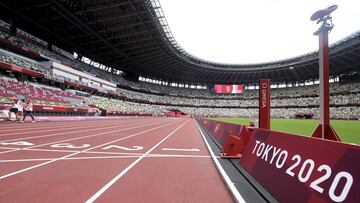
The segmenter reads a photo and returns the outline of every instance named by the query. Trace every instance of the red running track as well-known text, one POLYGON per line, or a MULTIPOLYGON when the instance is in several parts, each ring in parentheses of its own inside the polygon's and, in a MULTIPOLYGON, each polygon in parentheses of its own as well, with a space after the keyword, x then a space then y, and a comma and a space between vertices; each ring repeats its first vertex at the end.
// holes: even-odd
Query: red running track
POLYGON ((134 118, 129 119, 65 122, 61 122, 4 124, 0 125, 0 202, 100 202, 220 202, 225 203, 234 201, 215 165, 197 128, 195 120, 188 118, 134 118))

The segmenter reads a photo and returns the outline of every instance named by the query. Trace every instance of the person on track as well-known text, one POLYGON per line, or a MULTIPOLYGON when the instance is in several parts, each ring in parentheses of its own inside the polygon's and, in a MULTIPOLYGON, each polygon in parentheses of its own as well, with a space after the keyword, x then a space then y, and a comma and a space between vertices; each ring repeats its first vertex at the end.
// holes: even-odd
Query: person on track
POLYGON ((23 108, 23 111, 24 113, 22 122, 24 122, 27 116, 30 116, 32 118, 32 122, 35 122, 35 120, 32 114, 33 109, 33 105, 31 101, 31 100, 28 99, 26 102, 26 103, 23 108))
POLYGON ((9 111, 9 115, 8 113, 9 117, 8 120, 11 121, 12 113, 16 114, 15 115, 16 119, 15 121, 19 121, 19 109, 21 106, 20 102, 18 98, 14 98, 13 101, 13 103, 9 111))

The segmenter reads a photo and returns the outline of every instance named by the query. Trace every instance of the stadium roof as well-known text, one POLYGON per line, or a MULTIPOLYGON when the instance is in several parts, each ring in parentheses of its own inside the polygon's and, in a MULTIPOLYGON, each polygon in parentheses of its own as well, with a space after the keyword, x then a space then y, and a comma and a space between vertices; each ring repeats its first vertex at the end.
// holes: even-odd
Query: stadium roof
MULTIPOLYGON (((298 57, 274 62, 258 64, 223 64, 206 61, 195 57, 183 50, 173 37, 157 0, 84 0, 80 1, 72 0, 53 0, 49 1, 41 0, 4 0, 0 2, 1 10, 0 17, 7 21, 12 20, 16 26, 34 35, 68 51, 74 51, 91 59, 125 72, 133 76, 141 76, 170 81, 194 83, 198 84, 227 83, 235 83, 254 84, 261 78, 269 78, 274 82, 288 82, 312 80, 318 78, 318 52, 308 53, 298 57)), ((330 55, 330 76, 337 76, 345 73, 358 72, 360 67, 360 31, 331 46, 330 55)))

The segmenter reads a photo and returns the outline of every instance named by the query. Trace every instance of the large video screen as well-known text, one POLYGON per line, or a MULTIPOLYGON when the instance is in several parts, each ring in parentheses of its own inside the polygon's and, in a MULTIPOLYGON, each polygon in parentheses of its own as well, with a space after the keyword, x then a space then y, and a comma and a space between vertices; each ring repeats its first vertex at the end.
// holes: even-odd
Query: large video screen
POLYGON ((214 88, 215 93, 220 94, 242 94, 243 92, 243 85, 239 84, 226 85, 222 84, 216 84, 215 83, 214 88))

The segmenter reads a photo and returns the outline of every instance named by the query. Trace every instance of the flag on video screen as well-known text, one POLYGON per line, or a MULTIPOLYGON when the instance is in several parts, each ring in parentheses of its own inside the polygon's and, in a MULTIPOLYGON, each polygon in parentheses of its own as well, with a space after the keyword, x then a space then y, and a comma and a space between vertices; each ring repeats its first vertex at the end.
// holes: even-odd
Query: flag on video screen
POLYGON ((243 93, 243 85, 229 85, 215 84, 214 89, 215 93, 224 94, 239 94, 243 93))

